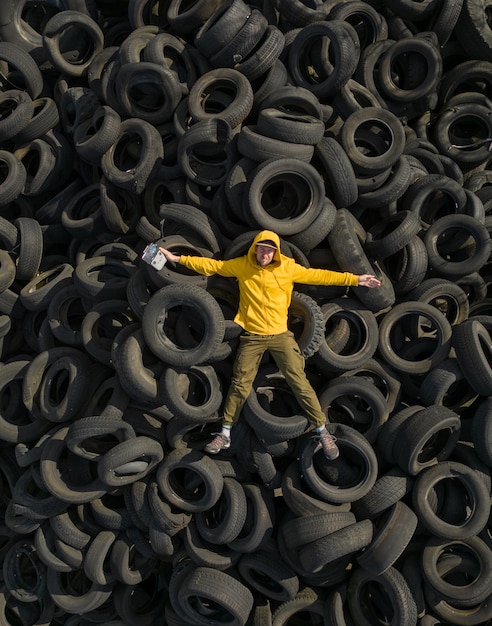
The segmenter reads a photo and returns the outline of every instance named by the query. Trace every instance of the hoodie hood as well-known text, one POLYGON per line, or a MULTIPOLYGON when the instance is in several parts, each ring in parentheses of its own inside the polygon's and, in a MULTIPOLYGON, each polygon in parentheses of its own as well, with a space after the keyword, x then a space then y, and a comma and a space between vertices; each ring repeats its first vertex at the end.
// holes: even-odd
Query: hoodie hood
POLYGON ((271 240, 276 244, 277 248, 274 255, 273 260, 270 266, 279 266, 281 262, 280 242, 280 238, 276 232, 268 230, 262 230, 255 236, 247 254, 248 258, 253 265, 257 265, 256 252, 256 244, 261 241, 267 240, 271 240))

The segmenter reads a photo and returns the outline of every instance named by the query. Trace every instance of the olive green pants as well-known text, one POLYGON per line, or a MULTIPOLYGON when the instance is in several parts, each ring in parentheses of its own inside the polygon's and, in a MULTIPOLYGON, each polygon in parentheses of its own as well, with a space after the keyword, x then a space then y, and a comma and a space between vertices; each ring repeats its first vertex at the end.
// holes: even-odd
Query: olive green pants
POLYGON ((245 333, 240 336, 240 341, 233 369, 231 382, 224 405, 223 424, 229 426, 235 423, 239 417, 242 408, 251 390, 254 379, 258 371, 263 354, 268 350, 275 361, 281 373, 285 378, 301 408, 313 426, 318 427, 323 426, 326 422, 326 416, 323 412, 316 394, 305 374, 305 361, 292 332, 288 331, 277 335, 258 335, 245 333))

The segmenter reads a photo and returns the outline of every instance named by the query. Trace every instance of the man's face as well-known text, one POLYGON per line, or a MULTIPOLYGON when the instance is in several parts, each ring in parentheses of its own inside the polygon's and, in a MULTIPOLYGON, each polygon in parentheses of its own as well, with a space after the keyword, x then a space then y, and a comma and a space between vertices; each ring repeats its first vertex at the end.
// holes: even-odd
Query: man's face
POLYGON ((265 246, 260 244, 256 246, 256 257, 258 264, 262 267, 264 267, 271 263, 274 257, 275 249, 269 246, 265 246))

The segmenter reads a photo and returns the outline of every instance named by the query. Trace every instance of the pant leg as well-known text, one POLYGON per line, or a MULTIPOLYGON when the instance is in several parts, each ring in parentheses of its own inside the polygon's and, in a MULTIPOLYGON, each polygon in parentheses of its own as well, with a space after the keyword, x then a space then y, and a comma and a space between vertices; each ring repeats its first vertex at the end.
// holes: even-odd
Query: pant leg
POLYGON ((268 344, 268 348, 277 365, 293 392, 295 397, 302 409, 306 414, 311 424, 316 427, 323 426, 327 420, 316 394, 305 373, 305 361, 298 344, 295 339, 291 330, 271 338, 268 344))
POLYGON ((229 425, 234 424, 238 419, 243 406, 251 390, 254 379, 258 371, 261 360, 266 348, 267 343, 266 338, 260 335, 253 335, 245 334, 240 336, 239 345, 233 368, 231 383, 228 390, 224 406, 223 417, 223 423, 229 425))

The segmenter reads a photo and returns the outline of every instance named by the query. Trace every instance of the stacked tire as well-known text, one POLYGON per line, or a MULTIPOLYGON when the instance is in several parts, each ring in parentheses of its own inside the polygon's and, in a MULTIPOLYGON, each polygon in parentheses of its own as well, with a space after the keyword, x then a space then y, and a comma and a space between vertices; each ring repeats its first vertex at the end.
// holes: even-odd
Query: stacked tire
POLYGON ((490 534, 492 392, 490 270, 490 142, 492 135, 492 40, 482 0, 303 3, 297 0, 248 4, 240 0, 155 1, 61 0, 3 0, 0 7, 0 410, 1 547, 0 622, 7 625, 191 625, 278 626, 300 620, 320 624, 487 624, 491 619, 492 550, 490 534), (224 259, 243 254, 261 228, 279 232, 283 253, 302 265, 378 275, 380 289, 295 286, 288 321, 341 452, 336 462, 326 461, 296 401, 269 355, 265 355, 228 451, 211 458, 201 450, 218 427, 240 331, 234 320, 238 299, 237 284, 222 278, 195 275, 170 262, 158 271, 140 259, 146 244, 155 241, 177 253, 224 259))

